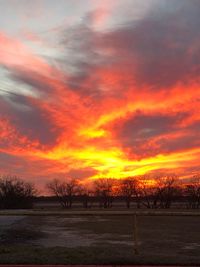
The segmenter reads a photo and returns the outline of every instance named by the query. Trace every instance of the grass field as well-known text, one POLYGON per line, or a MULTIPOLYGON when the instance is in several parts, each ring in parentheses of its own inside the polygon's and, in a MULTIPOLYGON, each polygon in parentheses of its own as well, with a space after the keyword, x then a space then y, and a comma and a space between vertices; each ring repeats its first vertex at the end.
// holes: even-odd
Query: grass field
POLYGON ((0 217, 0 264, 26 264, 30 263, 41 264, 141 264, 182 264, 186 265, 193 264, 200 265, 200 234, 199 227, 200 217, 164 216, 153 217, 153 216, 138 217, 139 256, 134 254, 133 223, 133 216, 106 216, 70 216, 66 217, 56 216, 25 216, 15 217, 7 216, 0 217))

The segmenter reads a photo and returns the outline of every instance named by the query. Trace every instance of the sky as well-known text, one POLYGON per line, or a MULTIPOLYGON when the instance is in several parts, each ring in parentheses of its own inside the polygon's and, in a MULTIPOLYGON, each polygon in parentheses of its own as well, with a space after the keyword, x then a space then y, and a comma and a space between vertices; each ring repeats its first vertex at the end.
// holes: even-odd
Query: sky
POLYGON ((121 178, 152 173, 175 173, 183 179, 198 173, 200 169, 200 48, 200 0, 194 0, 41 0, 0 0, 0 174, 10 174, 18 176, 42 186, 51 179, 60 177, 81 179, 86 182, 97 178, 121 178))

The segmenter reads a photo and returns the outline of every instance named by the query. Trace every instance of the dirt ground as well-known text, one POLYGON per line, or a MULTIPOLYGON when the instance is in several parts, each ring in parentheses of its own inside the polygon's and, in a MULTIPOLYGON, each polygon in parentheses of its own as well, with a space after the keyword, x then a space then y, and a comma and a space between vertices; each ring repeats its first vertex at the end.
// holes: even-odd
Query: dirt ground
POLYGON ((36 216, 18 216, 14 217, 8 216, 0 217, 0 264, 23 264, 27 263, 42 264, 144 264, 169 264, 200 265, 200 242, 199 217, 172 217, 166 216, 158 217, 142 216, 138 218, 138 233, 139 255, 134 255, 133 216, 106 216, 72 216, 66 217, 52 216, 48 217, 36 216))

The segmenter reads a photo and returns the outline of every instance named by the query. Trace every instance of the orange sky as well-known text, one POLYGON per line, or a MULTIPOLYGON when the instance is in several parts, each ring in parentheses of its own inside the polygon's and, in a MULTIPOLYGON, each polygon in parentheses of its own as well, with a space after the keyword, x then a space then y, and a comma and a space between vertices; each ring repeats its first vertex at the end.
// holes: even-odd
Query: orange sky
POLYGON ((18 6, 18 20, 11 12, 6 15, 6 5, 4 6, 7 23, 1 17, 0 24, 0 169, 1 174, 14 174, 42 185, 50 179, 63 176, 87 180, 103 177, 118 178, 156 172, 170 172, 185 177, 199 173, 200 143, 200 113, 199 109, 200 97, 199 81, 200 67, 199 17, 200 5, 198 0, 184 1, 149 0, 148 6, 145 1, 127 0, 108 1, 106 5, 99 1, 86 1, 86 6, 79 0, 76 5, 71 1, 61 1, 64 8, 70 8, 65 15, 61 9, 53 11, 54 1, 37 1, 32 8, 36 12, 28 16, 29 5, 18 6), (53 22, 44 22, 44 16, 52 18, 53 22), (39 25, 38 20, 44 23, 39 25))

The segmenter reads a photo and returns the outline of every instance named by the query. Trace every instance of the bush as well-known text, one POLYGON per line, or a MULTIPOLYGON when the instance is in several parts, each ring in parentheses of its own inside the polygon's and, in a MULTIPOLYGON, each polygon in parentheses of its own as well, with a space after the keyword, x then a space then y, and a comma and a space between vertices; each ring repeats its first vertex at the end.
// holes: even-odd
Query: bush
POLYGON ((14 176, 2 176, 4 177, 0 177, 0 208, 5 209, 17 209, 28 208, 32 208, 33 204, 33 199, 36 193, 36 191, 33 185, 27 182, 25 182, 19 178, 14 176))

